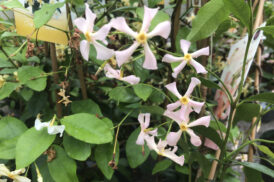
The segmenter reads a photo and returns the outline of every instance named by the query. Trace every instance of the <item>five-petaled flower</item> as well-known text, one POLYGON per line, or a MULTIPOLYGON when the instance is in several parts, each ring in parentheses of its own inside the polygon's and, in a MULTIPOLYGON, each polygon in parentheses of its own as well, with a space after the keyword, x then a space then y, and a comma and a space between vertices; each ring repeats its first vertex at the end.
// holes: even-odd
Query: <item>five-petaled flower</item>
POLYGON ((192 127, 202 125, 206 127, 208 127, 210 122, 210 116, 205 116, 198 119, 192 122, 189 122, 189 113, 187 113, 183 118, 180 114, 180 112, 174 112, 167 110, 166 110, 164 114, 166 116, 172 119, 179 125, 180 129, 176 132, 170 132, 167 136, 166 140, 167 140, 168 145, 173 146, 177 145, 177 143, 179 140, 183 132, 187 132, 190 136, 190 140, 193 145, 195 146, 199 146, 201 145, 201 141, 200 137, 195 134, 192 129, 189 129, 192 127))
MULTIPOLYGON (((13 180, 13 182, 31 182, 31 180, 24 176, 21 176, 19 175, 25 173, 25 168, 13 171, 10 171, 4 164, 0 164, 0 177, 3 176, 5 176, 13 180)), ((0 178, 0 181, 8 181, 6 180, 1 180, 0 178)))
POLYGON ((174 153, 177 151, 178 147, 176 146, 173 147, 173 149, 169 148, 166 149, 167 144, 168 144, 166 140, 163 140, 163 141, 160 139, 157 145, 155 142, 154 136, 152 136, 146 135, 145 137, 146 143, 150 149, 155 151, 157 154, 168 158, 172 160, 178 164, 182 166, 184 163, 184 155, 178 156, 174 153))
POLYGON ((192 111, 192 109, 197 113, 199 113, 201 109, 204 104, 204 102, 200 102, 194 101, 191 99, 190 100, 190 96, 196 86, 196 85, 200 84, 200 80, 194 77, 192 77, 191 80, 191 82, 184 96, 181 95, 178 91, 176 86, 176 82, 171 83, 165 86, 168 90, 174 94, 179 100, 174 103, 167 105, 167 110, 173 111, 179 107, 181 106, 181 113, 183 116, 185 112, 186 114, 189 110, 192 111))
POLYGON ((106 77, 110 78, 114 78, 122 81, 130 83, 131 85, 138 84, 140 82, 140 78, 135 76, 136 75, 132 75, 124 77, 123 75, 123 71, 121 70, 116 70, 111 67, 110 64, 106 64, 104 68, 104 69, 106 76, 106 77))
POLYGON ((157 13, 158 12, 158 8, 152 9, 145 6, 144 7, 144 16, 142 25, 141 29, 138 33, 134 31, 128 26, 124 17, 120 17, 116 18, 111 21, 112 27, 131 36, 135 39, 134 43, 128 48, 126 50, 118 51, 115 52, 116 57, 118 65, 119 66, 120 66, 125 63, 128 62, 131 56, 137 48, 141 45, 144 47, 145 55, 145 59, 143 65, 144 68, 153 70, 157 69, 157 62, 155 57, 151 50, 147 41, 149 39, 155 36, 160 36, 166 39, 169 36, 171 28, 170 21, 165 21, 161 23, 158 24, 152 31, 148 33, 149 28, 152 20, 157 13))
POLYGON ((177 76, 185 66, 186 64, 190 64, 195 68, 197 73, 201 73, 206 74, 207 72, 205 68, 199 63, 192 58, 196 58, 202 55, 209 55, 209 47, 206 47, 194 52, 195 53, 188 53, 189 48, 191 43, 189 41, 181 39, 180 42, 181 48, 184 54, 184 56, 182 57, 176 57, 169 54, 166 54, 161 61, 169 63, 178 62, 182 62, 175 68, 174 69, 174 73, 173 71, 172 75, 175 79, 177 76))
POLYGON ((65 126, 63 125, 53 125, 55 121, 56 117, 55 115, 54 117, 51 121, 47 122, 41 122, 40 117, 39 115, 38 115, 35 121, 35 129, 39 131, 43 129, 43 128, 47 128, 48 134, 53 135, 60 133, 60 136, 61 138, 65 129, 65 126))
POLYGON ((149 128, 148 128, 150 121, 150 113, 140 113, 138 116, 138 120, 140 124, 141 130, 136 141, 136 144, 140 145, 144 145, 144 142, 146 135, 150 135, 155 136, 157 135, 157 129, 152 130, 149 128))
POLYGON ((101 60, 105 60, 110 58, 114 55, 114 51, 111 49, 109 49, 104 46, 97 41, 103 41, 106 45, 107 41, 105 39, 109 32, 111 28, 111 24, 107 24, 102 27, 96 32, 94 32, 94 23, 96 18, 96 14, 92 13, 92 12, 89 8, 89 6, 86 2, 85 7, 86 5, 85 13, 86 19, 85 19, 81 17, 74 20, 74 23, 77 27, 84 35, 86 39, 87 40, 82 40, 80 43, 80 51, 82 55, 85 60, 88 60, 89 56, 90 44, 93 44, 96 50, 97 54, 97 59, 101 60))

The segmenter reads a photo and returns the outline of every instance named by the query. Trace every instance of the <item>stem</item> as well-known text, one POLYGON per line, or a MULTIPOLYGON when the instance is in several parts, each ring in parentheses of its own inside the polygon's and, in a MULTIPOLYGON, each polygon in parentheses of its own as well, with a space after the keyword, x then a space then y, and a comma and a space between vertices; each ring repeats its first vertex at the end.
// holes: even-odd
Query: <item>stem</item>
POLYGON ((177 0, 176 5, 174 9, 174 11, 172 15, 172 19, 171 32, 171 48, 174 52, 176 49, 176 38, 178 31, 180 27, 180 22, 179 24, 180 18, 180 14, 181 10, 182 0, 177 0))
POLYGON ((15 68, 19 68, 19 67, 16 63, 15 65, 15 61, 14 63, 13 61, 9 56, 5 50, 3 49, 1 45, 0 44, 0 49, 8 59, 8 60, 15 68))

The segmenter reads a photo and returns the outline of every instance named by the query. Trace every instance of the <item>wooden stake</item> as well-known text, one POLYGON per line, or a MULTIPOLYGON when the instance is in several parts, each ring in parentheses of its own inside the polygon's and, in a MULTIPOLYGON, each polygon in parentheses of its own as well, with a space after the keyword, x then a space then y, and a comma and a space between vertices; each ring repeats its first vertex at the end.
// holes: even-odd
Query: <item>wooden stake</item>
MULTIPOLYGON (((55 44, 54 43, 50 43, 50 53, 52 65, 53 76, 53 80, 56 85, 60 84, 59 83, 59 77, 57 71, 58 71, 58 67, 57 60, 55 44)), ((56 99, 56 105, 57 117, 60 118, 62 117, 62 107, 61 103, 57 103, 60 101, 60 96, 56 93, 58 93, 56 89, 55 93, 56 99)))

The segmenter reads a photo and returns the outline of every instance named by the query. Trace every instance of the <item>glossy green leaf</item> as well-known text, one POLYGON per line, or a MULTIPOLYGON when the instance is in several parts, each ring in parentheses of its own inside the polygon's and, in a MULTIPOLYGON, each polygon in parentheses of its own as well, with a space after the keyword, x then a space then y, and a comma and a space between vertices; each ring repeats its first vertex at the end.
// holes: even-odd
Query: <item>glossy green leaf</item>
POLYGON ((16 145, 18 138, 19 137, 14 137, 14 138, 2 140, 0 140, 0 159, 14 159, 15 157, 15 151, 16 145))
POLYGON ((153 175, 159 172, 166 170, 172 163, 172 161, 168 159, 164 159, 164 160, 159 161, 161 162, 157 162, 152 171, 152 175, 153 175))
POLYGON ((191 128, 196 132, 202 136, 206 137, 213 141, 214 143, 220 147, 221 147, 222 141, 219 134, 216 131, 216 130, 210 127, 198 126, 191 128))
POLYGON ((249 97, 244 100, 245 102, 248 101, 255 101, 266 102, 272 104, 274 104, 274 93, 268 92, 269 93, 265 92, 267 93, 263 93, 252 96, 249 97))
POLYGON ((251 168, 245 167, 243 169, 246 179, 246 182, 263 182, 261 175, 262 174, 258 171, 251 168))
POLYGON ((138 136, 140 132, 140 128, 139 128, 135 130, 130 134, 130 135, 127 140, 126 145, 126 153, 128 161, 129 164, 131 168, 135 168, 142 164, 148 157, 150 153, 150 151, 146 144, 145 146, 144 144, 144 156, 142 150, 142 146, 136 144, 136 141, 138 136))
POLYGON ((0 4, 0 5, 4 5, 6 7, 11 9, 14 8, 23 8, 22 4, 17 0, 8 0, 10 1, 5 0, 7 1, 2 1, 0 4))
POLYGON ((99 114, 97 115, 102 116, 101 110, 98 104, 94 102, 94 101, 90 99, 85 99, 87 100, 74 101, 72 102, 71 107, 72 111, 74 114, 79 113, 83 113, 96 114, 94 115, 99 114))
POLYGON ((267 146, 261 145, 255 145, 260 151, 264 153, 270 157, 274 159, 274 154, 267 146))
POLYGON ((131 89, 132 88, 124 87, 117 87, 113 89, 109 92, 109 96, 111 100, 112 99, 118 102, 123 102, 130 103, 138 101, 139 99, 140 98, 136 97, 131 89))
POLYGON ((213 88, 222 90, 222 88, 216 83, 210 80, 206 79, 205 78, 200 76, 199 79, 203 85, 209 88, 213 88))
POLYGON ((50 162, 48 162, 48 166, 49 170, 50 173, 55 182, 78 182, 78 179, 76 173, 77 166, 75 161, 67 156, 67 155, 64 150, 64 149, 57 145, 53 145, 53 148, 56 152, 56 158, 55 158, 50 162))
POLYGON ((223 0, 226 7, 231 11, 234 16, 238 19, 249 29, 250 27, 250 18, 251 14, 250 9, 247 3, 243 0, 223 0))
POLYGON ((153 90, 152 86, 147 85, 143 84, 136 84, 138 85, 134 85, 133 88, 136 95, 145 101, 147 101, 147 100, 153 91, 153 90))
POLYGON ((26 85, 30 88, 36 91, 40 91, 44 90, 46 86, 46 82, 47 78, 45 75, 44 70, 43 72, 40 68, 31 66, 24 66, 20 68, 19 67, 18 74, 18 78, 21 84, 25 84, 26 85))
POLYGON ((264 32, 265 33, 270 34, 274 39, 274 25, 270 25, 272 26, 267 26, 258 28, 259 30, 263 30, 264 32))
POLYGON ((48 149, 48 148, 53 142, 56 136, 57 135, 49 135, 46 129, 45 129, 38 131, 33 127, 29 129, 26 132, 21 135, 17 142, 16 149, 16 169, 24 168, 25 167, 29 165, 37 159, 42 153, 48 149))
MULTIPOLYGON (((105 144, 103 145, 98 145, 95 150, 95 157, 96 163, 101 171, 108 180, 110 180, 111 179, 114 172, 114 170, 108 165, 109 163, 113 158, 113 148, 114 148, 113 144, 105 144)), ((115 161, 115 165, 118 165, 119 159, 119 146, 117 143, 116 150, 115 161)))
POLYGON ((234 123, 232 124, 236 125, 237 122, 242 120, 247 122, 251 122, 253 118, 254 117, 259 115, 260 111, 260 105, 255 103, 244 103, 242 104, 237 108, 234 120, 234 123))
POLYGON ((20 85, 19 83, 7 82, 0 88, 0 100, 5 99, 3 98, 9 97, 12 92, 20 85))
POLYGON ((34 13, 34 22, 35 28, 39 28, 41 27, 49 21, 53 15, 57 8, 61 8, 65 3, 63 2, 59 2, 61 3, 53 3, 49 4, 47 3, 43 4, 42 8, 34 13))
POLYGON ((64 135, 63 142, 64 148, 69 157, 70 157, 77 160, 81 161, 85 161, 90 156, 91 152, 91 145, 87 143, 80 141, 70 136, 65 133, 64 135))
MULTIPOLYGON (((43 178, 43 182, 54 182, 54 181, 51 176, 49 171, 47 159, 47 155, 41 155, 35 162, 39 169, 40 173, 41 174, 43 178)), ((32 173, 36 174, 36 172, 35 165, 32 165, 33 168, 32 173)), ((34 176, 36 177, 32 179, 35 179, 37 178, 37 175, 34 176)))
POLYGON ((225 6, 224 7, 224 2, 221 0, 212 0, 207 3, 199 10, 197 15, 193 21, 192 23, 192 27, 191 31, 187 37, 188 40, 193 41, 193 42, 198 40, 203 39, 211 35, 216 31, 218 27, 228 16, 229 12, 225 6))
POLYGON ((270 176, 274 178, 274 171, 271 169, 265 166, 258 163, 246 162, 235 162, 237 163, 244 166, 258 171, 265 174, 270 176))
POLYGON ((85 113, 81 113, 72 115, 68 116, 65 116, 61 121, 62 124, 65 125, 67 133, 77 139, 83 141, 87 143, 96 144, 101 144, 111 142, 113 137, 112 138, 111 130, 105 122, 94 115, 85 113))

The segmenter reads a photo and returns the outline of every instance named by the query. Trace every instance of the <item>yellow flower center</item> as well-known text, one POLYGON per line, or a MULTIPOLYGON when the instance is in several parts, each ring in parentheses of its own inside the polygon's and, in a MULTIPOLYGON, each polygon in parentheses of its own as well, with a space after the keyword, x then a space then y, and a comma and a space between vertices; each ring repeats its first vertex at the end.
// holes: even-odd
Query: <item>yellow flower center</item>
POLYGON ((159 150, 158 155, 164 156, 164 148, 163 148, 159 150))
POLYGON ((184 96, 180 98, 180 102, 185 105, 187 105, 189 101, 188 97, 186 96, 184 96))
POLYGON ((88 42, 92 42, 92 36, 91 32, 86 32, 85 35, 86 39, 88 42))
POLYGON ((144 32, 140 32, 137 36, 136 38, 137 42, 142 43, 140 44, 144 44, 147 40, 147 36, 144 32))
POLYGON ((186 62, 189 63, 189 62, 192 58, 191 54, 187 54, 185 55, 184 56, 184 60, 188 61, 186 62))
POLYGON ((122 69, 120 72, 120 78, 123 78, 124 73, 122 69))
POLYGON ((188 127, 186 124, 182 123, 181 125, 180 123, 180 129, 183 131, 187 131, 188 127))
POLYGON ((9 173, 8 176, 9 178, 14 179, 16 177, 11 173, 9 173))
POLYGON ((54 126, 53 125, 56 119, 56 115, 54 115, 54 116, 50 123, 50 126, 54 126))

